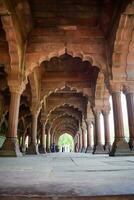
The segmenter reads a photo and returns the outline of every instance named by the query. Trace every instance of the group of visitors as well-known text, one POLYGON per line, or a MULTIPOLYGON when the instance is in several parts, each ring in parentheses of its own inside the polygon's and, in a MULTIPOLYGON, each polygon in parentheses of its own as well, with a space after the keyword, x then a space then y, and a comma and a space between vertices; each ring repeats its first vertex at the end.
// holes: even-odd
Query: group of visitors
POLYGON ((50 149, 52 153, 55 152, 59 152, 59 146, 54 143, 53 142, 50 146, 50 149))

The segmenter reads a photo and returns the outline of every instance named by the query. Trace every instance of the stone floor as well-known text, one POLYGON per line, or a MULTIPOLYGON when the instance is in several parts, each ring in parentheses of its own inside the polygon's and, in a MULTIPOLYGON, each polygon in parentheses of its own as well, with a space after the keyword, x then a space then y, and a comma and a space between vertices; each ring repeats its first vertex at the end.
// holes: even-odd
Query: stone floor
POLYGON ((115 195, 134 194, 134 157, 110 157, 106 155, 95 155, 79 153, 54 153, 50 154, 35 156, 27 156, 15 158, 0 158, 0 196, 17 195, 29 195, 37 196, 35 195, 56 196, 88 196, 115 195))

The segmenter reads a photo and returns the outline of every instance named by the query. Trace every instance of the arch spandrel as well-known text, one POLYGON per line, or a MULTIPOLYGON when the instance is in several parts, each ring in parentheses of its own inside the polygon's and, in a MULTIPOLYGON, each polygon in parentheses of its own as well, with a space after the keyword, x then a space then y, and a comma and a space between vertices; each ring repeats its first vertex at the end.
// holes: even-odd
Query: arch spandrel
POLYGON ((133 54, 133 38, 134 20, 134 7, 133 3, 134 1, 132 1, 126 8, 122 14, 121 14, 118 27, 116 33, 116 37, 114 42, 114 46, 112 58, 112 70, 113 80, 117 82, 124 82, 129 80, 133 80, 134 74, 130 72, 132 72, 133 64, 132 60, 133 54))

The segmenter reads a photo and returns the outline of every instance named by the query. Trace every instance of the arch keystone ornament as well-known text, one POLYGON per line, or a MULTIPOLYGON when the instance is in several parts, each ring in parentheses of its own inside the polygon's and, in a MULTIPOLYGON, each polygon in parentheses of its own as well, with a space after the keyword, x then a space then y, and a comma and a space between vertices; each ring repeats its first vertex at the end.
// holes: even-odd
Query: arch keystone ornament
POLYGON ((123 117, 121 103, 121 88, 119 84, 118 83, 118 87, 117 84, 113 82, 111 82, 111 91, 113 103, 113 111, 114 117, 115 133, 115 137, 113 145, 110 154, 109 152, 109 156, 123 156, 134 155, 132 151, 130 150, 129 145, 126 140, 125 137, 123 123, 123 117))
POLYGON ((17 135, 18 117, 19 113, 20 99, 22 93, 25 88, 26 83, 26 79, 25 81, 11 80, 12 79, 8 80, 8 83, 11 94, 10 106, 9 111, 9 118, 8 127, 8 131, 6 135, 6 139, 4 145, 3 145, 1 150, 0 151, 0 156, 10 156, 12 157, 21 156, 21 153, 19 147, 17 135))

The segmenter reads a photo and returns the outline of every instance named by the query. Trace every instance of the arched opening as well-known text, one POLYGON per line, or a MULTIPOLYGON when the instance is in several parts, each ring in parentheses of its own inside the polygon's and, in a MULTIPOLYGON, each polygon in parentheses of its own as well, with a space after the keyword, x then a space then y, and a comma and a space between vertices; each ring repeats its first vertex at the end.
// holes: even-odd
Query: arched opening
POLYGON ((74 150, 74 141, 73 137, 69 134, 67 133, 62 134, 59 138, 58 143, 60 151, 61 152, 73 152, 74 150))

